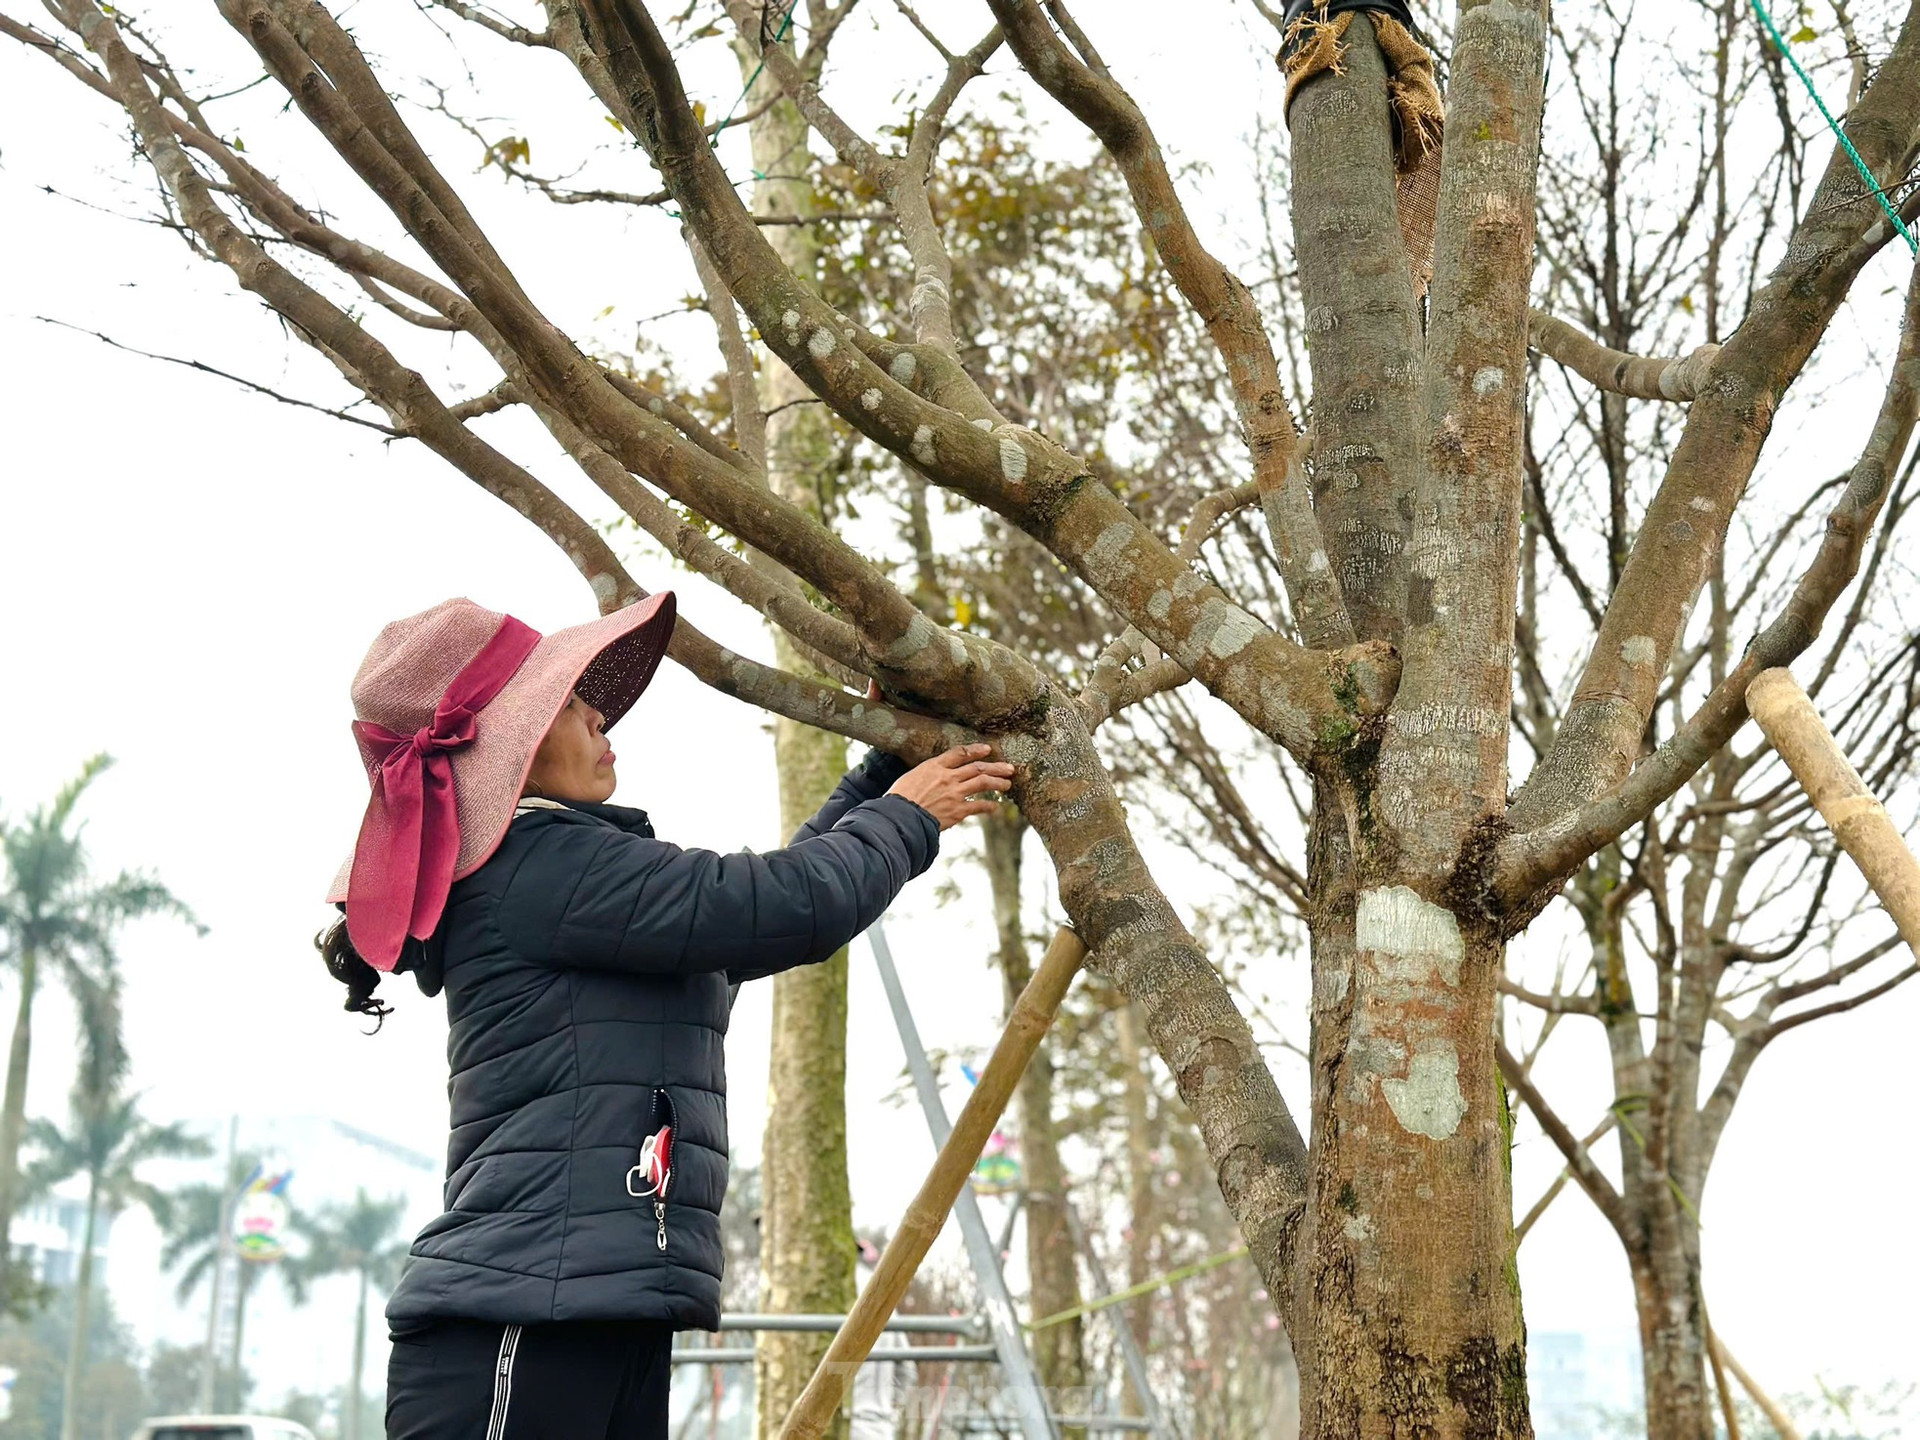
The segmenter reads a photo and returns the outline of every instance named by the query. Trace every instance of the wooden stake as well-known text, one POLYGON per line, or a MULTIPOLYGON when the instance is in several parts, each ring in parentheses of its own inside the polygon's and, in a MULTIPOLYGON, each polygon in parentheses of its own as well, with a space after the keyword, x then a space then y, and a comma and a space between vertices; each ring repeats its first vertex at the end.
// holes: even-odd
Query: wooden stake
POLYGON ((1722 1352, 1709 1318, 1705 1315, 1703 1307, 1703 1321, 1709 1363, 1724 1419, 1728 1440, 1742 1440, 1736 1414, 1732 1392, 1722 1360, 1722 1352))
POLYGON ((1039 967, 1017 1001, 1001 1037, 944 1144, 870 1278, 781 1429, 780 1440, 819 1440, 829 1427, 860 1364, 865 1360, 938 1234, 1086 956, 1087 950, 1074 930, 1059 928, 1039 967))
POLYGON ((1801 1432, 1779 1404, 1760 1388, 1751 1376, 1739 1363, 1714 1331, 1710 1336, 1713 1353, 1724 1367, 1735 1377, 1777 1432, 1778 1440, 1803 1440, 1801 1432))
POLYGON ((1746 690, 1749 710, 1877 895, 1911 949, 1920 956, 1920 864, 1899 834, 1883 806, 1872 796, 1788 669, 1776 668, 1761 672, 1746 690))

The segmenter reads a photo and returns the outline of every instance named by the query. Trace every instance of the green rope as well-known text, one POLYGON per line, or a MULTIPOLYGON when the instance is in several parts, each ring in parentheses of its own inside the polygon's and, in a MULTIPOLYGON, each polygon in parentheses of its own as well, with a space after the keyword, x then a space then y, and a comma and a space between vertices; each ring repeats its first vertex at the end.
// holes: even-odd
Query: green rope
MULTIPOLYGON (((764 46, 762 59, 752 72, 742 90, 714 131, 709 145, 717 148, 720 134, 733 123, 733 118, 764 71, 766 63, 764 46)), ((799 0, 791 0, 771 43, 776 46, 783 43, 790 29, 799 0)), ((754 171, 755 179, 767 178, 759 172, 754 171)))
MULTIPOLYGON (((710 148, 717 150, 720 136, 734 121, 734 117, 765 69, 765 49, 763 46, 762 59, 752 72, 739 95, 714 130, 710 140, 710 148)), ((788 35, 799 0, 791 1, 771 42, 775 45, 782 43, 788 35)), ((751 173, 756 180, 765 180, 768 176, 755 168, 751 173)), ((676 220, 681 218, 679 211, 669 208, 664 212, 676 220)))
POLYGON ((1195 1277, 1249 1255, 1249 1249, 1244 1246, 1218 1254, 1180 1269, 1140 1282, 1124 1290, 1056 1313, 1035 1321, 1026 1327, 1030 1331, 1037 1331, 1087 1315, 1195 1277))
POLYGON ((1793 54, 1788 43, 1782 36, 1761 0, 1749 0, 1775 45, 1802 81, 1817 107, 1862 178, 1895 228, 1916 255, 1920 255, 1920 243, 1892 205, 1886 192, 1877 182, 1872 172, 1838 122, 1828 109, 1809 75, 1793 54))

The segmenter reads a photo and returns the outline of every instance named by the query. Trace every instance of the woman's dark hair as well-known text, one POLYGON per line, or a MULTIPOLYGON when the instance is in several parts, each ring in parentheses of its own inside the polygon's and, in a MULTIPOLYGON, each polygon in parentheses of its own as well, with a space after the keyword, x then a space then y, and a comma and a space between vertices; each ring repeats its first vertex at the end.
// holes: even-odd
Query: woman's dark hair
POLYGON ((321 954, 330 975, 347 987, 348 995, 344 1007, 347 1011, 375 1017, 376 1023, 373 1033, 377 1033, 392 1007, 375 998, 373 993, 381 980, 381 974, 354 949, 343 914, 315 938, 315 945, 321 954))

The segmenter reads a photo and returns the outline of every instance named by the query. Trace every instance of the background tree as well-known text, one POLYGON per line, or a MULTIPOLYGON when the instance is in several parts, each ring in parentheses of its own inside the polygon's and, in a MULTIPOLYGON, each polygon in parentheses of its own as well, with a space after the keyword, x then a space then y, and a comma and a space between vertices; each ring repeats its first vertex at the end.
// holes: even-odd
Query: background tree
POLYGON ((110 974, 103 983, 89 979, 79 987, 82 1039, 79 1069, 72 1089, 69 1124, 65 1130, 46 1120, 33 1121, 26 1137, 37 1153, 26 1174, 28 1194, 41 1194, 70 1176, 84 1176, 86 1183, 85 1217, 74 1285, 74 1316, 63 1387, 60 1440, 77 1440, 81 1418, 81 1382, 87 1363, 88 1324, 98 1224, 136 1206, 148 1210, 164 1228, 168 1218, 170 1197, 143 1177, 142 1169, 157 1160, 208 1154, 207 1143, 178 1124, 155 1126, 139 1114, 137 1098, 124 1091, 128 1062, 122 1039, 118 978, 110 974))
MULTIPOLYGON (((146 1368, 147 1413, 153 1415, 191 1414, 200 1409, 201 1384, 207 1357, 205 1345, 197 1343, 175 1345, 162 1341, 156 1343, 148 1354, 146 1368)), ((223 1363, 215 1380, 214 1390, 217 1394, 232 1397, 231 1405, 236 1412, 251 1408, 254 1380, 244 1369, 230 1373, 223 1363)), ((280 1412, 287 1413, 284 1404, 280 1412)))
POLYGON ((401 1226, 406 1206, 404 1197, 371 1198, 362 1189, 351 1202, 325 1204, 299 1220, 295 1231, 305 1242, 304 1253, 283 1263, 306 1284, 333 1275, 353 1276, 357 1287, 352 1361, 342 1423, 342 1440, 359 1440, 364 1416, 364 1379, 366 1328, 370 1296, 377 1290, 382 1298, 397 1283, 411 1240, 401 1226))
MULTIPOLYGON (((56 1440, 62 1428, 65 1371, 72 1340, 78 1295, 73 1287, 53 1290, 44 1304, 28 1315, 0 1317, 0 1362, 18 1373, 11 1392, 12 1413, 5 1426, 10 1440, 56 1440)), ((135 1341, 132 1327, 117 1315, 108 1290, 103 1289, 88 1307, 86 1353, 89 1357, 80 1392, 80 1431, 83 1436, 123 1437, 150 1414, 170 1413, 144 1381, 141 1350, 135 1341)))
MULTIPOLYGON (((1646 825, 1589 858, 1566 891, 1584 964, 1556 966, 1541 946, 1510 968, 1505 1079, 1569 1165, 1520 1220, 1521 1238, 1569 1179, 1592 1199, 1623 1245, 1640 1322, 1647 1432, 1658 1440, 1708 1440, 1738 1375, 1719 1364, 1701 1267, 1700 1232, 1711 1163, 1753 1063, 1779 1035, 1892 992, 1916 970, 1795 786, 1763 742, 1722 747, 1646 825), (1569 1123, 1536 1065, 1548 1040, 1586 1021, 1604 1032, 1611 1102, 1603 1114, 1569 1123), (1613 1164, 1599 1164, 1594 1149, 1609 1130, 1613 1164)), ((1673 16, 1662 30, 1612 10, 1566 17, 1555 31, 1556 71, 1577 98, 1578 125, 1552 143, 1593 163, 1551 166, 1542 190, 1543 307, 1534 316, 1546 362, 1531 389, 1515 729, 1536 754, 1548 751, 1567 716, 1567 697, 1549 682, 1593 636, 1615 593, 1682 420, 1669 394, 1681 370, 1708 362, 1767 280, 1757 237, 1790 229, 1825 133, 1780 120, 1793 77, 1744 4, 1723 2, 1673 16), (1595 372, 1603 354, 1679 354, 1702 344, 1657 387, 1595 372), (1650 92, 1637 77, 1657 48, 1702 56, 1680 84, 1650 92)), ((1911 793, 1915 663, 1913 574, 1897 543, 1912 505, 1913 460, 1900 463, 1916 377, 1912 309, 1889 374, 1889 410, 1852 469, 1796 476, 1784 491, 1768 473, 1712 562, 1688 641, 1673 652, 1642 742, 1649 753, 1683 726, 1688 712, 1736 672, 1764 614, 1790 627, 1822 582, 1788 591, 1791 577, 1861 573, 1849 602, 1806 656, 1808 681, 1855 762, 1896 807, 1911 793)), ((1897 17, 1890 9, 1839 7, 1827 45, 1809 23, 1795 40, 1835 100, 1858 101, 1868 53, 1885 53, 1897 17)), ((1830 404, 1866 377, 1835 368, 1813 377, 1812 405, 1830 404)))
MULTIPOLYGON (((171 1191, 169 1213, 163 1224, 162 1269, 177 1272, 175 1298, 184 1306, 204 1283, 213 1302, 211 1279, 224 1253, 237 1196, 262 1167, 260 1156, 245 1153, 232 1156, 227 1166, 225 1185, 196 1183, 171 1191)), ((247 1303, 252 1292, 270 1272, 277 1275, 295 1305, 305 1304, 308 1294, 307 1275, 298 1264, 289 1264, 284 1260, 269 1262, 241 1261, 238 1268, 234 1331, 228 1357, 215 1381, 215 1408, 236 1411, 242 1407, 243 1341, 247 1303)))
MULTIPOLYGON (((559 542, 608 609, 641 593, 597 530, 475 427, 501 406, 525 406, 604 495, 659 543, 882 698, 734 656, 684 622, 672 652, 710 684, 787 716, 919 758, 973 734, 991 735, 1018 770, 1014 798, 1052 859, 1062 905, 1168 1068, 1299 1362, 1305 1432, 1523 1436, 1529 1427, 1495 1018, 1506 953, 1582 866, 1677 794, 1737 732, 1751 675, 1801 655, 1852 578, 1859 556, 1843 543, 1801 572, 1781 554, 1746 556, 1759 638, 1721 680, 1685 695, 1683 720, 1651 755, 1643 742, 1780 405, 1851 290, 1896 236, 1880 202, 1920 155, 1920 7, 1907 5, 1817 182, 1797 195, 1790 234, 1756 237, 1775 266, 1715 353, 1691 357, 1603 355, 1580 373, 1691 407, 1634 522, 1614 593, 1559 680, 1569 698, 1543 754, 1508 795, 1522 562, 1529 344, 1586 354, 1530 315, 1548 30, 1544 5, 1462 1, 1444 54, 1449 121, 1435 176, 1426 60, 1402 33, 1362 17, 1312 32, 1291 108, 1290 205, 1310 376, 1289 377, 1257 297, 1203 244, 1148 123, 1067 9, 988 0, 996 26, 973 51, 955 51, 911 12, 900 23, 933 45, 939 75, 892 133, 867 138, 809 82, 778 27, 735 32, 899 231, 915 272, 905 314, 845 313, 794 275, 735 191, 664 33, 633 0, 548 0, 541 30, 452 5, 490 38, 561 56, 646 157, 730 302, 818 402, 939 489, 1031 536, 1112 637, 1093 671, 1062 687, 1042 657, 927 616, 879 548, 763 487, 683 401, 606 370, 540 311, 345 30, 311 0, 223 0, 222 10, 284 95, 405 231, 418 265, 332 227, 229 142, 166 56, 119 16, 64 0, 58 37, 9 20, 2 28, 124 108, 182 229, 332 361, 397 434, 422 441, 559 542), (1178 538, 1037 416, 1025 423, 959 352, 952 257, 927 198, 944 124, 967 83, 1003 44, 1026 76, 1098 139, 1119 171, 1156 261, 1205 329, 1240 431, 1212 436, 1235 480, 1178 538), (1303 1137, 1239 1004, 1149 869, 1092 733, 1117 713, 1192 680, 1288 756, 1310 798, 1304 893, 1312 972, 1311 1113, 1303 1137), (1281 585, 1249 590, 1210 569, 1205 543, 1221 513, 1258 504, 1281 585), (451 407, 398 353, 417 343, 406 327, 463 335, 462 363, 491 366, 485 397, 451 407), (1438 186, 1431 255, 1415 210, 1401 216, 1402 171, 1438 186), (1765 595, 1791 589, 1786 619, 1772 624, 1765 595)), ((1913 428, 1913 395, 1898 369, 1846 502, 1856 533, 1871 527, 1913 428)))
POLYGON ((168 914, 195 925, 191 912, 160 883, 149 876, 126 872, 101 881, 90 875, 81 832, 73 814, 89 786, 112 763, 106 755, 94 756, 50 804, 36 808, 18 822, 0 821, 0 849, 7 869, 0 890, 0 956, 14 965, 20 986, 3 1098, 0 1102, 0 1299, 11 1305, 25 1292, 32 1277, 14 1273, 7 1236, 18 1204, 20 1147, 25 1134, 25 1111, 32 1042, 32 1012, 44 967, 50 967, 77 996, 104 983, 117 965, 115 947, 118 930, 130 921, 150 914, 168 914))

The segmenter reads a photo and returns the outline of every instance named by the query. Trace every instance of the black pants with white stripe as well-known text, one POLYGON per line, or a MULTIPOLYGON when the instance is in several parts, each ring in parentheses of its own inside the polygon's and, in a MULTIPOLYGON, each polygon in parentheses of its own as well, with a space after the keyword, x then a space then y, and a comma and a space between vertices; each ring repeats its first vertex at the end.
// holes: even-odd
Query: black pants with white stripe
POLYGON ((443 1321, 393 1332, 388 1378, 386 1432, 388 1440, 667 1440, 671 1328, 655 1322, 576 1322, 515 1326, 463 1321, 443 1321))

